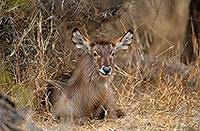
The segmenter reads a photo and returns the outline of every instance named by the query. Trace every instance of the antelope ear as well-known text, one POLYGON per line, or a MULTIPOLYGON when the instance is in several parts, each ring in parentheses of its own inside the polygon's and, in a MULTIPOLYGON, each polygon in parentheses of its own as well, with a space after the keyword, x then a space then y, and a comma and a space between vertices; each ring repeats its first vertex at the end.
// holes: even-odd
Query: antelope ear
POLYGON ((72 32, 72 40, 78 49, 79 48, 80 48, 84 50, 89 51, 91 48, 90 44, 91 46, 91 43, 87 38, 82 35, 80 31, 76 28, 74 28, 72 32))
POLYGON ((133 34, 132 30, 128 30, 126 34, 113 42, 112 45, 114 46, 114 50, 116 51, 124 49, 125 49, 129 48, 127 47, 131 45, 133 38, 133 34))

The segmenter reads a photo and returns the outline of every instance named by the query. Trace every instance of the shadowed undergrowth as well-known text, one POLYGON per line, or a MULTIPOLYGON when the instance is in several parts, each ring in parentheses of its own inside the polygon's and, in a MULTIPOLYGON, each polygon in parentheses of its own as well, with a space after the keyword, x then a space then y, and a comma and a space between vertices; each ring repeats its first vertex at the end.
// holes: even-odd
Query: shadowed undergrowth
MULTIPOLYGON (((10 96, 13 101, 18 104, 18 109, 26 110, 27 114, 27 118, 34 122, 39 127, 49 130, 67 129, 74 130, 163 130, 200 130, 200 93, 199 74, 200 70, 199 65, 199 59, 195 60, 195 64, 187 66, 173 59, 154 58, 141 55, 141 50, 138 45, 141 44, 136 41, 131 48, 125 55, 126 59, 121 58, 119 53, 116 60, 115 79, 112 84, 112 88, 114 88, 117 101, 117 106, 121 108, 126 115, 124 118, 113 120, 92 120, 82 125, 63 125, 58 123, 54 118, 47 97, 46 91, 47 85, 53 81, 58 75, 69 72, 74 69, 79 57, 82 52, 75 50, 73 44, 70 40, 71 36, 66 36, 68 40, 67 44, 61 40, 57 25, 54 22, 53 16, 47 12, 43 6, 37 1, 32 1, 24 0, 17 3, 14 0, 9 2, 2 2, 2 12, 0 20, 0 70, 0 92, 10 96), (29 7, 28 9, 24 7, 29 7)), ((79 14, 74 13, 74 17, 79 18, 79 14)), ((82 24, 82 28, 87 34, 87 30, 82 24)), ((65 31, 70 35, 71 29, 65 31)))

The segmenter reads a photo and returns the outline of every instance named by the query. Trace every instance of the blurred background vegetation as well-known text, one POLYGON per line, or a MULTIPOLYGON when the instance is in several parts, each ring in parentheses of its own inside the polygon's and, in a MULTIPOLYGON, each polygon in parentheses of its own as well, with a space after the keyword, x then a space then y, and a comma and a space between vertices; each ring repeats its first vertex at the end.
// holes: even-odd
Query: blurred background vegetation
MULTIPOLYGON (((31 109, 31 116, 33 120, 38 121, 41 119, 45 121, 52 115, 49 111, 48 102, 46 91, 48 84, 61 74, 66 74, 75 68, 78 58, 83 52, 76 49, 71 41, 71 32, 74 27, 80 28, 83 33, 92 40, 97 39, 115 40, 129 29, 134 30, 134 42, 128 51, 117 53, 116 63, 117 65, 113 85, 116 89, 119 105, 127 113, 137 114, 131 105, 137 104, 137 101, 141 101, 139 110, 150 113, 152 109, 155 114, 162 110, 168 112, 173 113, 179 110, 181 105, 185 107, 187 111, 183 117, 194 115, 191 119, 180 121, 178 116, 176 119, 179 125, 182 121, 183 129, 199 129, 199 121, 195 121, 200 112, 200 99, 199 69, 200 37, 200 0, 97 0, 2 0, 0 4, 0 92, 9 96, 24 109, 31 109), (193 106, 197 114, 190 114, 193 106), (144 97, 146 106, 142 105, 144 97)), ((164 124, 165 129, 173 129, 175 128, 170 121, 168 125, 164 124)), ((142 127, 134 127, 137 129, 145 129, 144 123, 140 123, 142 127)), ((156 128, 164 123, 152 123, 156 128)), ((133 122, 138 123, 134 118, 133 122)))

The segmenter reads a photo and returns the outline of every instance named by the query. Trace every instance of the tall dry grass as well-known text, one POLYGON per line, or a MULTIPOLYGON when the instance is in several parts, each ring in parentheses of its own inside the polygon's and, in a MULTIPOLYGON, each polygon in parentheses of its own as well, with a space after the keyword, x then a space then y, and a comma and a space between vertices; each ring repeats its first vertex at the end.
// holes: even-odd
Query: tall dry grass
MULTIPOLYGON (((0 92, 10 96, 12 100, 16 103, 19 110, 23 110, 26 115, 26 120, 31 121, 44 130, 124 130, 200 130, 200 108, 199 57, 196 60, 194 65, 187 66, 179 62, 172 58, 156 58, 143 55, 140 46, 141 42, 140 37, 136 37, 131 49, 124 54, 125 58, 119 53, 116 59, 115 79, 112 83, 112 87, 116 92, 117 106, 121 108, 126 115, 124 118, 113 120, 91 120, 82 125, 72 125, 60 124, 54 117, 48 99, 48 95, 46 91, 48 84, 54 82, 54 78, 61 74, 69 72, 76 67, 74 66, 82 52, 75 49, 70 39, 69 33, 71 25, 79 25, 87 35, 87 29, 80 22, 75 24, 68 20, 69 26, 66 31, 67 42, 63 42, 59 30, 57 30, 59 25, 55 23, 53 12, 49 12, 40 1, 19 0, 18 2, 13 2, 5 1, 1 2, 0 35, 0 92)), ((82 17, 84 10, 80 12, 73 12, 74 21, 80 20, 80 18, 86 19, 89 15, 82 17)), ((72 3, 72 7, 82 6, 82 10, 85 3, 72 3)), ((25 125, 31 123, 25 121, 20 127, 29 130, 25 125)), ((136 29, 134 35, 139 36, 136 29)), ((94 14, 95 18, 98 15, 94 14)))

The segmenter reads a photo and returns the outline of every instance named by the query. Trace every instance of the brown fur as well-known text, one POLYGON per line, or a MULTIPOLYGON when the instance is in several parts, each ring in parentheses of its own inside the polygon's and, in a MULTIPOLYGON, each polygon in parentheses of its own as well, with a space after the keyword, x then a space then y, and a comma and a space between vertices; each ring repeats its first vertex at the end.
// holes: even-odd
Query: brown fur
MULTIPOLYGON (((56 116, 62 117, 67 120, 69 120, 79 118, 89 118, 100 117, 101 113, 104 111, 103 108, 107 110, 107 118, 116 118, 124 114, 119 110, 118 111, 118 115, 114 107, 115 105, 115 101, 112 88, 110 88, 110 83, 113 79, 113 75, 107 76, 109 77, 104 77, 100 76, 96 67, 100 65, 101 65, 107 61, 106 64, 110 65, 113 64, 113 57, 112 60, 107 60, 107 56, 103 59, 95 59, 90 55, 86 54, 81 58, 77 67, 72 73, 72 77, 68 80, 66 79, 62 80, 61 76, 59 80, 63 81, 63 83, 58 83, 64 88, 59 91, 59 89, 54 90, 53 89, 51 94, 50 95, 50 101, 54 106, 55 104, 55 112, 56 116)), ((105 54, 109 54, 107 53, 103 50, 102 52, 105 54)), ((99 48, 103 49, 103 48, 98 46, 95 48, 99 48)), ((99 45, 102 46, 104 45, 99 45)))
POLYGON ((49 98, 50 102, 55 106, 55 112, 56 116, 60 117, 66 121, 75 120, 73 119, 81 118, 82 120, 86 120, 92 118, 98 117, 102 117, 102 113, 105 112, 107 118, 117 118, 123 115, 123 111, 115 109, 115 101, 112 88, 110 84, 113 79, 114 61, 113 63, 114 57, 114 52, 119 51, 117 50, 127 49, 130 44, 131 44, 133 35, 131 29, 122 37, 113 43, 105 41, 97 41, 91 42, 81 34, 79 30, 75 28, 72 33, 72 40, 77 48, 80 48, 87 52, 82 56, 76 68, 72 73, 71 78, 67 77, 59 78, 58 86, 59 88, 51 90, 49 98))

